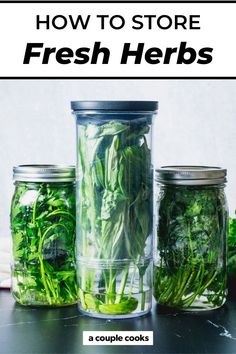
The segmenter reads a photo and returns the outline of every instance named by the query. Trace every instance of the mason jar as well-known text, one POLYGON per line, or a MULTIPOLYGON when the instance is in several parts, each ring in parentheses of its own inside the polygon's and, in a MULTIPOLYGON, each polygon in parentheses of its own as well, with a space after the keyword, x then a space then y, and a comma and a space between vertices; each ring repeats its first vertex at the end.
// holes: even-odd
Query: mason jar
POLYGON ((15 182, 15 192, 12 200, 11 211, 11 226, 13 245, 12 282, 12 294, 16 301, 23 305, 42 306, 65 306, 77 303, 77 289, 75 259, 75 168, 71 166, 43 165, 21 165, 13 168, 13 178, 15 182))
POLYGON ((152 243, 153 173, 151 158, 151 136, 152 120, 157 110, 157 102, 149 101, 75 101, 70 104, 76 118, 77 141, 77 249, 79 300, 79 307, 82 312, 91 316, 105 318, 123 318, 139 316, 147 313, 151 310, 152 287, 152 243))
POLYGON ((157 213, 154 249, 154 295, 157 302, 162 305, 188 311, 209 310, 218 308, 223 305, 226 299, 226 254, 228 209, 224 189, 226 181, 226 170, 218 167, 192 166, 168 166, 156 170, 156 179, 159 191, 157 201, 157 213))
POLYGON ((236 209, 231 209, 229 212, 229 226, 228 245, 227 266, 227 277, 228 293, 229 297, 236 299, 236 286, 235 288, 236 281, 236 209))

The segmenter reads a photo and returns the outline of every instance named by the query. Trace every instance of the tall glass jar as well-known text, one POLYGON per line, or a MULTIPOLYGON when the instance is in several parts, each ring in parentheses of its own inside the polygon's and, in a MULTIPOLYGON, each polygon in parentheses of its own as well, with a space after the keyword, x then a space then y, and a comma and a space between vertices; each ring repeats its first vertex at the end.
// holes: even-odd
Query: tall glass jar
POLYGON ((133 101, 77 101, 70 104, 76 117, 77 135, 77 243, 78 281, 80 302, 79 307, 82 312, 91 316, 107 318, 123 318, 139 316, 149 312, 151 308, 152 286, 152 206, 153 195, 152 191, 153 175, 151 160, 151 129, 152 119, 157 109, 157 102, 133 101))
POLYGON ((226 170, 216 167, 188 166, 168 166, 157 170, 156 176, 159 187, 157 214, 157 228, 154 246, 154 297, 159 304, 187 311, 204 310, 216 309, 224 304, 226 297, 226 254, 227 232, 227 220, 228 216, 227 205, 224 189, 226 180, 226 170))
POLYGON ((11 225, 13 244, 12 283, 12 293, 17 302, 23 305, 42 306, 65 306, 77 303, 77 289, 75 259, 75 168, 70 166, 40 165, 21 165, 13 169, 13 177, 15 181, 15 192, 12 200, 11 211, 11 225))

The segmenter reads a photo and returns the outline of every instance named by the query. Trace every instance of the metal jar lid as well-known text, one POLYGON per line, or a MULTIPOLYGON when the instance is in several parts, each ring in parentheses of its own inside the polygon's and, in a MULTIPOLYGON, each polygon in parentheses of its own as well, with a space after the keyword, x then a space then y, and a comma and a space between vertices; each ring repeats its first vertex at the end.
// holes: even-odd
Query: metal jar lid
POLYGON ((158 107, 158 102, 156 101, 72 101, 71 104, 71 109, 74 111, 114 111, 133 112, 137 111, 138 112, 153 112, 157 111, 158 107))
POLYGON ((165 184, 176 185, 210 185, 226 183, 227 182, 226 178, 227 170, 220 167, 202 166, 164 166, 156 170, 156 178, 157 182, 165 184))
POLYGON ((13 178, 15 181, 36 182, 73 182, 75 179, 75 166, 53 165, 20 165, 13 168, 13 178))

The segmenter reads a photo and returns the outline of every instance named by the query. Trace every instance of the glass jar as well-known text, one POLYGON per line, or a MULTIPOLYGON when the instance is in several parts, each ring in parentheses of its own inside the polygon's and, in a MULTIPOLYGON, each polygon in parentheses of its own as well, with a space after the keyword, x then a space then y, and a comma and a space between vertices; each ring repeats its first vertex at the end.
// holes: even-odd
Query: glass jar
POLYGON ((159 304, 187 311, 209 310, 217 308, 223 305, 226 299, 226 259, 227 225, 228 214, 227 205, 224 189, 226 180, 226 170, 216 167, 188 166, 167 166, 157 170, 157 180, 159 187, 157 214, 157 227, 154 248, 154 297, 159 304))
POLYGON ((65 306, 77 303, 77 287, 75 265, 75 168, 70 166, 40 165, 22 165, 13 168, 13 177, 15 181, 15 192, 12 200, 11 211, 11 225, 13 244, 12 283, 12 294, 16 301, 23 305, 42 306, 65 306))
POLYGON ((151 161, 151 129, 152 119, 157 109, 157 102, 129 101, 77 101, 70 104, 76 117, 77 135, 77 253, 78 266, 79 307, 82 312, 91 316, 105 318, 123 318, 139 316, 147 313, 151 310, 152 287, 152 243, 153 173, 151 161))
POLYGON ((235 210, 231 210, 229 217, 229 228, 228 247, 227 268, 228 282, 228 286, 229 296, 233 298, 236 298, 236 286, 235 288, 236 280, 236 210, 234 209, 235 210))

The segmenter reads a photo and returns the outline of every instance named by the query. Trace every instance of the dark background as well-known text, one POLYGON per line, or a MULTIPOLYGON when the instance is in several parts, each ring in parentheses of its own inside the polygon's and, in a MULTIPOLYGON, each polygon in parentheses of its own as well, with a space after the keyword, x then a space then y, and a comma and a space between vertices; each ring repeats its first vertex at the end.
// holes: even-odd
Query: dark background
POLYGON ((231 299, 221 308, 217 310, 194 313, 182 313, 164 310, 155 305, 151 314, 146 316, 127 320, 100 320, 81 315, 78 311, 77 306, 63 308, 49 309, 24 307, 15 303, 8 290, 0 290, 0 354, 31 354, 36 353, 43 354, 80 353, 84 354, 143 353, 147 354, 156 353, 179 353, 183 354, 188 353, 194 354, 209 353, 220 354, 229 353, 236 354, 236 300, 231 299), (154 346, 82 346, 83 331, 91 330, 104 331, 133 331, 154 330, 154 346))

